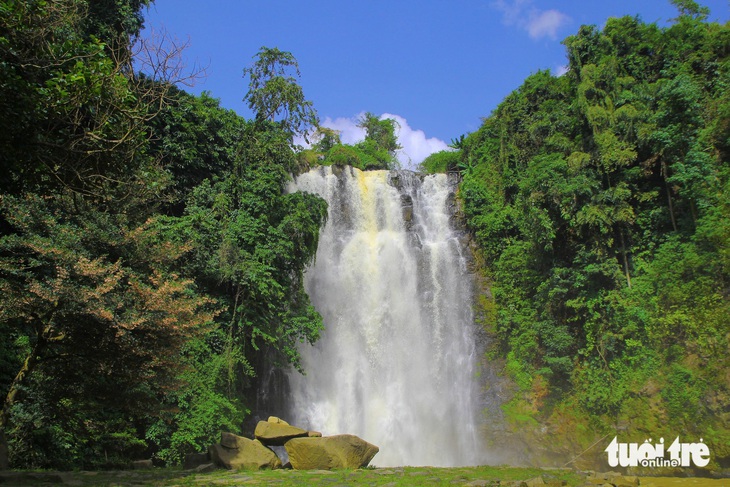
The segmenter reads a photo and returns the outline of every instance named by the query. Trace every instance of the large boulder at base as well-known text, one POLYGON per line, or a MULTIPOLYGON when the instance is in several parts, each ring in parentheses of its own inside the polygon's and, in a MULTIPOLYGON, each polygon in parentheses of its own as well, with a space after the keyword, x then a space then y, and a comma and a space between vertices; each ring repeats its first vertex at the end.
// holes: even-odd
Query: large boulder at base
POLYGON ((223 433, 221 443, 213 445, 209 448, 209 453, 211 460, 217 465, 229 469, 237 470, 239 469, 256 470, 281 468, 282 465, 280 460, 276 454, 257 440, 253 440, 228 433, 223 433))
POLYGON ((186 470, 190 470, 195 469, 202 465, 209 464, 210 460, 209 454, 207 453, 196 453, 186 454, 184 458, 183 469, 186 470))
POLYGON ((358 468, 367 466, 378 451, 378 447, 367 442, 356 436, 347 434, 324 437, 295 438, 288 441, 285 446, 291 464, 294 469, 305 470, 313 470, 343 468, 358 468))
POLYGON ((308 431, 290 425, 282 421, 273 423, 272 419, 279 419, 272 417, 267 421, 259 421, 255 429, 254 434, 255 438, 259 440, 266 445, 282 446, 289 440, 295 438, 308 436, 308 431))

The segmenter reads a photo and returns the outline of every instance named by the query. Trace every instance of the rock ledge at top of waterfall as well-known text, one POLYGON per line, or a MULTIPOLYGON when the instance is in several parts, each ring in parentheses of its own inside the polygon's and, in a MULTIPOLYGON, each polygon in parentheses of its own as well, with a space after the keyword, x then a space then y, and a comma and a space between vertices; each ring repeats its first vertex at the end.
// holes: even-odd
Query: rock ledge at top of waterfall
POLYGON ((319 432, 309 431, 290 425, 285 421, 271 416, 267 421, 260 421, 256 427, 253 440, 226 432, 222 432, 221 443, 209 447, 207 459, 216 465, 228 469, 250 469, 255 470, 289 467, 300 470, 324 470, 344 468, 365 468, 380 449, 355 435, 346 434, 323 437, 319 432), (290 463, 285 466, 270 446, 284 446, 290 463))

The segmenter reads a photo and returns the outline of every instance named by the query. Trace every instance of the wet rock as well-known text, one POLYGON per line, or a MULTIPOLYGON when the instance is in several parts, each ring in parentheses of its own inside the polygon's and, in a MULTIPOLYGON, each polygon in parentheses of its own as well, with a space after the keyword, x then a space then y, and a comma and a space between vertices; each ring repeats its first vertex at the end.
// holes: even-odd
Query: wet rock
MULTIPOLYGON (((284 421, 279 420, 279 422, 261 421, 257 424, 254 434, 255 438, 265 445, 274 445, 279 446, 283 445, 292 438, 305 437, 310 433, 306 430, 292 426, 284 421)), ((277 421, 279 418, 275 418, 277 421)))
POLYGON ((377 446, 371 444, 354 435, 348 434, 325 437, 294 438, 284 444, 293 468, 301 470, 327 470, 337 468, 358 468, 367 466, 372 459, 379 450, 377 446))
POLYGON ((623 475, 618 472, 603 472, 601 473, 592 473, 584 482, 583 486, 594 486, 629 487, 638 487, 640 483, 639 477, 623 475))
POLYGON ((281 461, 273 451, 265 446, 258 440, 253 440, 228 433, 223 433, 220 444, 212 445, 209 449, 209 454, 212 461, 219 466, 228 469, 245 469, 256 470, 281 468, 281 461))
POLYGON ((210 463, 210 458, 208 453, 194 453, 185 455, 183 466, 183 470, 190 470, 195 469, 200 466, 206 464, 210 463))
POLYGON ((332 174, 338 177, 341 175, 345 167, 344 165, 336 164, 335 164, 331 166, 332 174))
POLYGON ((207 464, 202 464, 197 466, 194 470, 197 473, 208 473, 212 472, 216 470, 216 467, 214 463, 205 463, 207 464))
POLYGON ((406 194, 401 194, 401 204, 403 219, 406 223, 407 228, 412 224, 414 211, 413 206, 413 201, 411 196, 406 194))

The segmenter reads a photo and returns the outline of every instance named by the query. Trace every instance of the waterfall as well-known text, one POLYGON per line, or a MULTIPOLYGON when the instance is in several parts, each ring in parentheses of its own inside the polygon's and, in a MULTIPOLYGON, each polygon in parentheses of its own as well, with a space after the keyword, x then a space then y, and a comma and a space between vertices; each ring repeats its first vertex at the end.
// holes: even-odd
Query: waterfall
POLYGON ((474 318, 472 313, 473 283, 467 271, 467 254, 451 222, 455 184, 450 184, 446 175, 421 176, 405 171, 362 171, 349 167, 319 167, 297 177, 289 190, 316 193, 329 202, 328 224, 322 229, 316 259, 305 275, 305 286, 315 308, 321 313, 326 327, 316 345, 300 347, 305 376, 293 370, 289 376, 293 421, 303 427, 321 431, 325 434, 353 433, 381 448, 372 463, 379 466, 416 465, 450 466, 479 464, 485 461, 479 426, 480 415, 474 318))

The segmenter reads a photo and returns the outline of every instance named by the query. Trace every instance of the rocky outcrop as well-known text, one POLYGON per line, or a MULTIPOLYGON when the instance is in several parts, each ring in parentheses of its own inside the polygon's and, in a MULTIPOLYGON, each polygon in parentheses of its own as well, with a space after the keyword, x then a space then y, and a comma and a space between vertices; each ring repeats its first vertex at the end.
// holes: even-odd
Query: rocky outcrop
POLYGON ((183 465, 183 470, 192 470, 197 468, 202 465, 209 464, 210 462, 210 457, 208 453, 193 453, 185 455, 183 465))
POLYGON ((254 470, 282 468, 282 462, 270 446, 285 446, 291 467, 295 469, 316 469, 321 470, 337 468, 354 468, 365 467, 379 450, 377 446, 371 444, 353 435, 342 435, 323 437, 321 433, 314 431, 309 431, 290 425, 285 421, 275 417, 269 417, 267 421, 260 421, 256 426, 253 440, 225 432, 221 433, 221 442, 210 447, 207 455, 203 454, 186 457, 186 469, 195 469, 211 460, 215 465, 228 469, 243 469, 254 470))
POLYGON ((300 437, 307 437, 309 432, 306 430, 292 426, 278 418, 273 417, 266 421, 259 421, 255 429, 254 436, 265 445, 278 446, 282 446, 289 440, 300 437))
POLYGON ((356 436, 348 434, 325 437, 294 438, 290 440, 284 445, 293 469, 308 469, 323 470, 339 468, 358 468, 367 466, 379 449, 378 447, 367 442, 356 436))
POLYGON ((636 476, 624 475, 618 472, 612 472, 593 473, 587 477, 581 487, 638 487, 640 484, 640 479, 636 476))
POLYGON ((257 470, 281 468, 282 464, 277 455, 258 440, 253 440, 235 435, 230 433, 222 433, 221 444, 212 445, 209 449, 209 454, 212 461, 219 466, 228 469, 244 469, 257 470))

